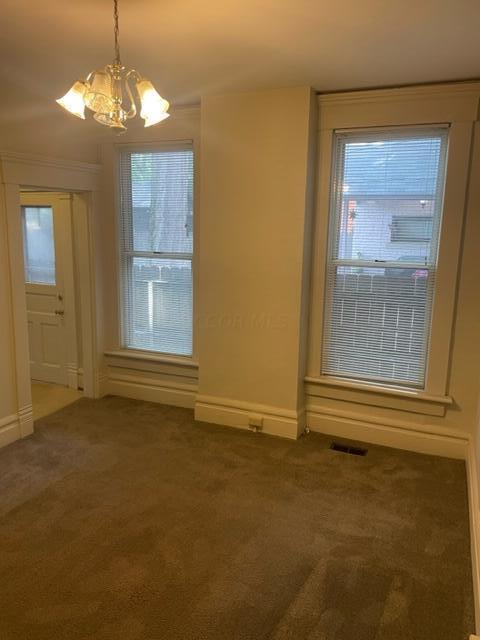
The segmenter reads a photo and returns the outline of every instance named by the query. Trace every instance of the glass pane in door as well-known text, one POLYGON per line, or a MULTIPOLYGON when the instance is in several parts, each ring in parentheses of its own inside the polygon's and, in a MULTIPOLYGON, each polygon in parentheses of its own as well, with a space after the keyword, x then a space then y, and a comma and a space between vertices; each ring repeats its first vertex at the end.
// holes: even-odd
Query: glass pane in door
POLYGON ((33 283, 55 285, 56 281, 55 270, 55 251, 53 213, 52 207, 26 206, 22 208, 24 237, 25 277, 27 283, 33 283))

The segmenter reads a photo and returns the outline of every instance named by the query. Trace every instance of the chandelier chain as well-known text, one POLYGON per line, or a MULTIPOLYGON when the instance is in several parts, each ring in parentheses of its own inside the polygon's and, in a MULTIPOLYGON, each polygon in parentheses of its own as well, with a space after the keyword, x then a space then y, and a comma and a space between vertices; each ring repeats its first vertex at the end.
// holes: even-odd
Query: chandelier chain
POLYGON ((118 0, 114 0, 114 29, 115 51, 115 63, 121 64, 120 56, 119 37, 119 27, 118 4, 118 0))

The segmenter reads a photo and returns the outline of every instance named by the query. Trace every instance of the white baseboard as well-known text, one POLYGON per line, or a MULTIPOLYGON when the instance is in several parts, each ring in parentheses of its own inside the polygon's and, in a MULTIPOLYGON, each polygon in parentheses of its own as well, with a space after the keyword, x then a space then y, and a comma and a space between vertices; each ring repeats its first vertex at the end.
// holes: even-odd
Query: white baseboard
POLYGON ((67 381, 68 387, 74 389, 78 389, 79 385, 79 369, 75 363, 68 363, 66 369, 67 367, 67 381))
POLYGON ((352 417, 356 414, 346 415, 339 412, 325 411, 320 407, 308 406, 307 411, 307 425, 311 430, 338 437, 427 454, 466 460, 468 440, 467 434, 451 432, 431 425, 420 429, 412 429, 410 424, 397 422, 388 424, 383 423, 379 420, 368 420, 352 417))
POLYGON ((21 434, 20 423, 17 415, 11 415, 0 419, 0 447, 4 447, 21 438, 21 434))
POLYGON ((169 381, 146 377, 141 375, 137 376, 124 374, 112 373, 108 377, 105 383, 105 393, 169 405, 193 409, 195 404, 196 391, 197 391, 196 385, 181 383, 173 383, 169 381))
POLYGON ((106 372, 100 371, 101 372, 96 372, 95 377, 95 388, 94 392, 95 394, 94 398, 101 398, 109 393, 108 382, 108 376, 106 372))
POLYGON ((28 405, 19 410, 19 412, 15 415, 11 415, 0 419, 0 448, 8 445, 19 439, 27 436, 33 433, 33 418, 32 405, 28 405))
MULTIPOLYGON (((480 634, 480 528, 480 519, 479 482, 480 478, 477 467, 477 462, 475 454, 474 441, 470 440, 467 450, 466 466, 468 491, 471 553, 474 599, 476 628, 476 632, 480 634)), ((471 635, 471 640, 479 638, 479 636, 471 635)))
POLYGON ((18 419, 21 433, 21 437, 25 437, 33 433, 34 427, 33 412, 33 408, 31 404, 29 404, 19 409, 18 414, 18 419))
POLYGON ((305 413, 301 411, 296 411, 270 406, 202 395, 197 397, 195 404, 195 420, 244 429, 250 429, 249 423, 252 415, 262 419, 261 432, 286 438, 295 439, 305 430, 305 413))

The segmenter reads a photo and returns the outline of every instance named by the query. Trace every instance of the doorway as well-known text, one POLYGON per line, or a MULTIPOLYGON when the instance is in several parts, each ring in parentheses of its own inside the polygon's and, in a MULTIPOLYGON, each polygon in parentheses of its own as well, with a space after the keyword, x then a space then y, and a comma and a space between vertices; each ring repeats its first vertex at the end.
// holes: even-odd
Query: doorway
POLYGON ((28 328, 26 303, 24 245, 21 210, 21 194, 27 192, 69 194, 72 199, 73 238, 80 277, 76 279, 76 290, 79 300, 76 310, 78 314, 77 335, 80 356, 78 366, 79 386, 83 386, 83 395, 89 398, 101 397, 105 392, 106 374, 103 361, 103 351, 98 336, 98 330, 101 326, 96 303, 102 300, 102 278, 97 276, 101 271, 97 264, 98 256, 94 251, 94 242, 99 232, 100 191, 102 165, 5 151, 0 151, 0 222, 5 232, 7 275, 5 279, 7 298, 12 313, 3 314, 5 332, 2 343, 3 372, 0 399, 1 411, 6 417, 0 421, 0 447, 9 444, 20 438, 29 436, 34 430, 28 328))
POLYGON ((82 373, 79 361, 80 348, 79 333, 78 259, 76 255, 73 231, 72 206, 73 194, 66 192, 55 192, 27 190, 20 191, 20 210, 23 239, 26 307, 28 334, 30 374, 32 389, 33 419, 37 420, 73 402, 82 396, 82 373))

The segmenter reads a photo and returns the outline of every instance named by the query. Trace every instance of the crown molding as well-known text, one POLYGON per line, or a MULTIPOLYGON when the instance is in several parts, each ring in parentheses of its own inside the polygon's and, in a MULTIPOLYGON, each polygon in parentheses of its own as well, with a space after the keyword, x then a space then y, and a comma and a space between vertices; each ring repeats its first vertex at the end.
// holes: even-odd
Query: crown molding
POLYGON ((0 150, 0 161, 4 163, 30 165, 66 170, 72 170, 76 172, 85 172, 91 174, 99 174, 102 168, 100 164, 55 158, 6 150, 0 150))
POLYGON ((371 102, 382 102, 397 101, 401 99, 424 99, 430 97, 438 98, 467 97, 469 96, 478 98, 480 95, 480 81, 476 82, 470 82, 427 85, 382 89, 359 90, 355 91, 318 94, 318 101, 320 105, 371 102))
POLYGON ((459 83, 417 86, 326 94, 318 96, 320 130, 331 130, 398 126, 463 122, 475 122, 479 116, 480 82, 459 83))
POLYGON ((171 114, 171 117, 175 116, 176 117, 191 117, 193 116, 200 117, 200 104, 193 104, 191 105, 177 105, 179 106, 172 105, 170 110, 171 114))

